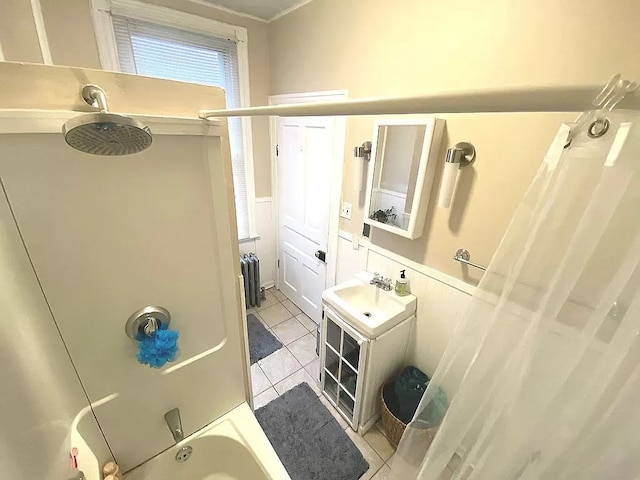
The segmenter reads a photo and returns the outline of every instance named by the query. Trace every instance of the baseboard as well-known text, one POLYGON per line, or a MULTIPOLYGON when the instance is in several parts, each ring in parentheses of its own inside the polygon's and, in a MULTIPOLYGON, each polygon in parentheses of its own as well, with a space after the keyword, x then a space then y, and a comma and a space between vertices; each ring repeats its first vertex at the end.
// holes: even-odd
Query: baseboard
POLYGON ((374 426, 381 417, 380 413, 377 413, 372 417, 363 425, 359 426, 358 433, 362 436, 364 436, 370 429, 374 427, 374 426))

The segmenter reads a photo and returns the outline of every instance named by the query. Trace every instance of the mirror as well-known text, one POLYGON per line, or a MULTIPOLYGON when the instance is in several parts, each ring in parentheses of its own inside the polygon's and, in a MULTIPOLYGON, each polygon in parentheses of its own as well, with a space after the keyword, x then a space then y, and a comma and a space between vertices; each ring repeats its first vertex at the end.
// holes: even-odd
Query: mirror
POLYGON ((365 209, 367 213, 366 223, 374 227, 395 233, 414 240, 422 235, 428 202, 432 190, 434 174, 445 122, 440 119, 430 118, 422 120, 382 121, 375 124, 373 136, 374 140, 369 171, 365 209))

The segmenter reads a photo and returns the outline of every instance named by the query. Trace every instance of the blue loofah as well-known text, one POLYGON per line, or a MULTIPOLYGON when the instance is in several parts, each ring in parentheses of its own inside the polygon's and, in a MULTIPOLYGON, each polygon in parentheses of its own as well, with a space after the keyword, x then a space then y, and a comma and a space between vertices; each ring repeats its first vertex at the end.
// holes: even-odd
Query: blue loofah
POLYGON ((166 325, 161 324, 160 329, 151 336, 139 335, 138 340, 138 349, 137 358, 140 363, 148 365, 153 368, 161 368, 168 362, 174 361, 179 353, 177 342, 180 333, 168 329, 166 325))

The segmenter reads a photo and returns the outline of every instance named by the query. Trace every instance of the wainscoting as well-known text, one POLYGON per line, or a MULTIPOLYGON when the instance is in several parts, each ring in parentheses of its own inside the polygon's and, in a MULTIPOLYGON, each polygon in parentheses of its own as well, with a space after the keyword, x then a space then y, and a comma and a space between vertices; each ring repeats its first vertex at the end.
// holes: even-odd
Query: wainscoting
MULTIPOLYGON (((416 366, 429 374, 433 373, 440 360, 459 318, 463 314, 475 287, 443 273, 412 261, 390 251, 369 243, 367 239, 359 239, 357 245, 353 243, 351 234, 341 231, 339 235, 336 283, 343 282, 359 271, 365 270, 379 273, 394 280, 398 277, 400 270, 405 268, 411 291, 418 298, 416 330, 409 345, 407 362, 416 366)), ((259 237, 240 243, 240 253, 255 252, 260 258, 262 286, 269 287, 275 285, 276 273, 276 256, 275 221, 270 197, 256 199, 256 214, 259 237)))
POLYGON ((255 208, 258 237, 251 240, 241 241, 239 245, 240 253, 246 253, 253 252, 257 254, 260 260, 261 278, 261 285, 266 288, 274 286, 276 277, 276 231, 275 216, 272 210, 272 197, 261 197, 256 199, 255 208))
POLYGON ((352 241, 352 235, 343 231, 339 233, 337 283, 342 282, 358 272, 364 270, 378 273, 395 281, 401 269, 405 269, 411 291, 418 299, 415 332, 409 345, 407 362, 416 366, 430 375, 434 372, 459 319, 467 306, 475 287, 443 273, 412 261, 394 253, 371 244, 366 240, 359 239, 357 246, 352 241))

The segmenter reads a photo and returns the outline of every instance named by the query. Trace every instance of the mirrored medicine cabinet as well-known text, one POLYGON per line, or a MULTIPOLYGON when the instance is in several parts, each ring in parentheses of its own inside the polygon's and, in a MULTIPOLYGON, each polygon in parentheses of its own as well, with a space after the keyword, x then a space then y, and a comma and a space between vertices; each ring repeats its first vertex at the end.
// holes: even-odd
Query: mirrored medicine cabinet
POLYGON ((419 119, 381 120, 374 125, 372 153, 368 176, 365 209, 366 214, 365 223, 377 228, 411 239, 419 238, 423 232, 429 199, 433 190, 434 178, 445 122, 444 120, 431 117, 419 119))

